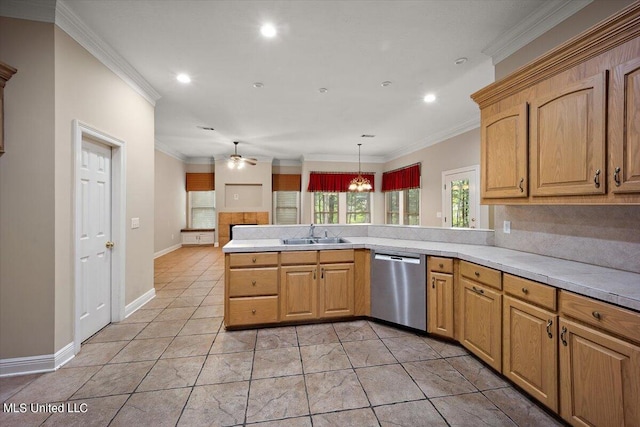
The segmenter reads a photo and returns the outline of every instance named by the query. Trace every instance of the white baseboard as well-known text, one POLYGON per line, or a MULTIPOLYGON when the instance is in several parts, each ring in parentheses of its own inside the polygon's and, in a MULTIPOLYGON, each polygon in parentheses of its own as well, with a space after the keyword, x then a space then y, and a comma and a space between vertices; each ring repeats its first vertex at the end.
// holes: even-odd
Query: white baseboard
POLYGON ((126 305, 125 310, 125 318, 129 317, 132 314, 154 298, 155 296, 155 288, 152 288, 144 294, 139 297, 130 304, 126 305))
POLYGON ((69 361, 74 357, 74 344, 72 341, 54 354, 6 359, 0 359, 0 377, 5 377, 38 373, 49 372, 54 371, 69 361))
POLYGON ((182 247, 182 244, 176 244, 160 251, 154 253, 154 259, 174 251, 182 247))

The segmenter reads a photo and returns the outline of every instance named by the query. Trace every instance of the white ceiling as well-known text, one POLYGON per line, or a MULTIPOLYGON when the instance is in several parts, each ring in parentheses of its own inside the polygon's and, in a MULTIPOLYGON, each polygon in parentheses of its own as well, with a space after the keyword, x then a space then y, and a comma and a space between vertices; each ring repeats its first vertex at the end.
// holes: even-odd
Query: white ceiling
POLYGON ((388 160, 479 125, 479 111, 468 95, 494 81, 492 60, 481 51, 504 42, 500 35, 509 34, 551 4, 563 4, 566 0, 286 1, 251 1, 65 0, 65 6, 129 63, 160 95, 155 112, 155 145, 185 158, 204 157, 223 157, 233 152, 232 140, 240 141, 239 154, 285 160, 314 159, 357 160, 357 144, 362 142, 363 160, 388 160), (273 39, 264 39, 258 30, 263 22, 275 23, 280 33, 273 39), (179 84, 174 77, 181 71, 193 77, 189 85, 179 84), (425 104, 421 98, 430 91, 439 97, 433 104, 425 104), (466 64, 454 65, 458 57, 468 57, 466 64), (213 126, 214 131, 201 130, 198 126, 213 126), (377 135, 371 139, 361 138, 362 133, 377 135), (263 82, 263 88, 253 88, 253 82, 263 82), (386 80, 393 82, 388 88, 380 85, 386 80), (322 87, 329 89, 324 95, 317 90, 322 87))

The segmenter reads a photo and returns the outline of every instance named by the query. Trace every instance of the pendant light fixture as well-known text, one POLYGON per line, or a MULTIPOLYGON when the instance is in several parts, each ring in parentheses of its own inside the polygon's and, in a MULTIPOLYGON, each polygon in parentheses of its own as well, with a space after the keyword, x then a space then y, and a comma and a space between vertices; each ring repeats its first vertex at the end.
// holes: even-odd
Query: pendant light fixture
POLYGON ((358 144, 358 166, 359 164, 358 172, 358 176, 351 181, 348 190, 357 192, 370 191, 372 190, 372 186, 370 182, 367 178, 363 177, 361 171, 361 158, 360 160, 361 143, 358 144))

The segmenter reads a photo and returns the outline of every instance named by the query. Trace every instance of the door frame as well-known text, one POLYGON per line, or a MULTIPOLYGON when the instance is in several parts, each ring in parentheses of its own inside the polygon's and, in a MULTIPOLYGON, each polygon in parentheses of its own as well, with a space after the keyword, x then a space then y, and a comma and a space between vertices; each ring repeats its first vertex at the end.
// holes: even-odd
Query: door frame
POLYGON ((475 181, 475 185, 471 185, 470 192, 474 193, 477 203, 477 210, 476 214, 477 220, 475 228, 486 228, 484 221, 486 221, 486 212, 483 212, 482 206, 480 204, 480 165, 473 165, 452 170, 442 171, 441 175, 442 177, 441 181, 442 199, 441 201, 442 205, 442 227, 453 228, 445 224, 445 209, 449 207, 447 203, 447 190, 445 188, 446 181, 445 180, 446 176, 455 174, 468 172, 474 176, 475 181))
POLYGON ((81 195, 77 183, 80 172, 82 157, 82 144, 83 138, 87 137, 100 143, 111 147, 111 181, 112 201, 111 205, 112 239, 116 244, 111 255, 111 322, 117 322, 125 319, 125 287, 126 219, 126 157, 125 142, 109 135, 75 119, 72 121, 73 167, 72 188, 73 198, 73 218, 72 241, 73 252, 74 322, 74 354, 79 353, 81 345, 80 326, 81 308, 79 302, 81 297, 80 286, 81 281, 79 257, 80 253, 77 239, 80 234, 81 195))

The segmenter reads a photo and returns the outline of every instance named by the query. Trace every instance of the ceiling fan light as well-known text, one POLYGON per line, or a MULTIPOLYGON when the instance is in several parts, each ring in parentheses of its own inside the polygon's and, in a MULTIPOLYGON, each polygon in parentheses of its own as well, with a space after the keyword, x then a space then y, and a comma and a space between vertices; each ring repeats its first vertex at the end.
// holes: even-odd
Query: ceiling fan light
POLYGON ((236 163, 233 159, 229 159, 227 163, 228 168, 230 169, 234 169, 235 167, 235 163, 236 163))
POLYGON ((243 161, 239 161, 237 165, 238 170, 239 169, 243 169, 245 166, 245 162, 243 161))

